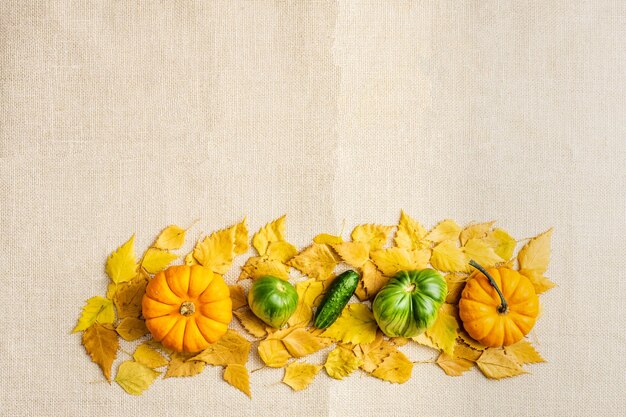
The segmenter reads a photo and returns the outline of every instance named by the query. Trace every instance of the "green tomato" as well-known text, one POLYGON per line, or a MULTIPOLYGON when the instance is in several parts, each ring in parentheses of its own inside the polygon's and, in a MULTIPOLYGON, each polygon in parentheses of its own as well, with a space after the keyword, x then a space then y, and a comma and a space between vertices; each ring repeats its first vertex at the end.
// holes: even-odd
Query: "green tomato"
POLYGON ((298 304, 298 295, 296 289, 288 282, 272 276, 263 276, 253 282, 252 286, 248 294, 248 303, 252 311, 256 316, 267 324, 273 327, 280 328, 286 324, 288 320, 295 311, 298 304))
POLYGON ((373 301, 372 308, 374 316, 383 333, 390 337, 413 337, 421 333, 433 324, 437 316, 439 308, 445 300, 447 293, 447 285, 445 280, 437 271, 430 269, 425 269, 420 271, 400 271, 380 290, 373 301))

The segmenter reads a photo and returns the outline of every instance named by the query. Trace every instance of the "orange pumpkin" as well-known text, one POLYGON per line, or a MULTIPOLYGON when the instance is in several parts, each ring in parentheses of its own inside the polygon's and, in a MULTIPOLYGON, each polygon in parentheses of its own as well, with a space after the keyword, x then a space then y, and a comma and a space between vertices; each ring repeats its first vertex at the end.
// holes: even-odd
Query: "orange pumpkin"
POLYGON ((539 311, 539 301, 532 284, 527 278, 516 271, 506 267, 484 269, 472 260, 471 264, 479 270, 470 276, 463 291, 459 304, 459 315, 468 334, 485 346, 492 347, 506 346, 516 343, 529 333, 536 321, 539 311))
POLYGON ((221 276, 213 273, 210 269, 197 265, 190 266, 172 266, 158 273, 148 284, 142 300, 142 314, 146 321, 146 325, 155 340, 159 341, 166 347, 178 352, 197 352, 206 348, 225 334, 232 317, 232 302, 229 289, 221 276))

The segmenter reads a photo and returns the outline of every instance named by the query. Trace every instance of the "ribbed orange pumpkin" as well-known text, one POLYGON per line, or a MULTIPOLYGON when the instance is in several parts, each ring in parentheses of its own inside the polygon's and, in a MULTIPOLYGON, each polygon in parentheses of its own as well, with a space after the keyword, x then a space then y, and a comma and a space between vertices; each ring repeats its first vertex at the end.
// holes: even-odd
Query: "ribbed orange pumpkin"
POLYGON ((505 267, 484 269, 475 263, 471 263, 479 270, 470 276, 464 289, 459 304, 459 315, 468 334, 485 346, 492 347, 506 346, 516 343, 529 333, 534 325, 539 312, 539 301, 531 282, 517 271, 505 267), (497 287, 491 284, 488 275, 492 278, 497 287))
POLYGON ((210 269, 197 265, 190 266, 172 266, 158 273, 148 284, 142 300, 142 314, 146 321, 146 325, 155 340, 159 341, 166 347, 178 352, 197 352, 206 348, 225 334, 232 317, 232 302, 229 289, 221 276, 213 273, 210 269))

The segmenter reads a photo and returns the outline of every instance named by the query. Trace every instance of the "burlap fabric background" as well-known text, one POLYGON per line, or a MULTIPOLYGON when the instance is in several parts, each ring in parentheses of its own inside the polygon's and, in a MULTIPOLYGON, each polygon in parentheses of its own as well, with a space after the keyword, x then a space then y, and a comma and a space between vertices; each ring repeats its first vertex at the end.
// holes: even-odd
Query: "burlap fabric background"
POLYGON ((0 415, 67 416, 138 415, 155 416, 259 415, 494 416, 622 416, 626 407, 626 281, 625 277, 626 235, 626 4, 618 1, 352 1, 348 2, 260 1, 234 2, 150 1, 2 1, 0 5, 0 386, 0 415), (221 381, 218 367, 190 379, 159 380, 139 399, 126 394, 115 384, 108 386, 71 331, 85 299, 105 291, 104 261, 109 252, 136 231, 138 251, 147 246, 161 227, 171 223, 186 225, 200 218, 189 238, 232 224, 247 214, 251 230, 288 212, 288 238, 301 247, 319 232, 337 232, 363 222, 396 223, 401 207, 429 226, 448 216, 462 222, 493 219, 520 239, 554 226, 552 262, 548 274, 560 286, 543 297, 544 312, 533 333, 548 363, 530 367, 530 375, 499 382, 488 381, 475 370, 460 378, 448 378, 434 365, 416 365, 409 383, 396 386, 359 374, 338 382, 321 373, 308 390, 298 394, 279 383, 283 370, 262 370, 252 375, 252 401, 221 381))

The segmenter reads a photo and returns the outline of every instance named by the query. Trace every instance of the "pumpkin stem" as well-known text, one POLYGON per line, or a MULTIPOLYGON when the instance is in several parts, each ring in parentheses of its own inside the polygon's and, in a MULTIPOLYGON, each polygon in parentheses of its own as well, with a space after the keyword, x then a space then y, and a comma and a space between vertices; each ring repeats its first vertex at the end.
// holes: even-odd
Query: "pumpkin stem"
POLYGON ((498 294, 500 298, 501 302, 500 306, 498 306, 497 311, 502 314, 509 312, 508 311, 508 304, 502 293, 500 289, 491 275, 479 264, 473 260, 470 260, 469 263, 471 266, 477 269, 486 276, 490 283, 492 287, 494 287, 498 294))
POLYGON ((186 301, 181 304, 179 311, 181 315, 185 316, 189 316, 195 313, 195 306, 193 302, 189 301, 186 301))

